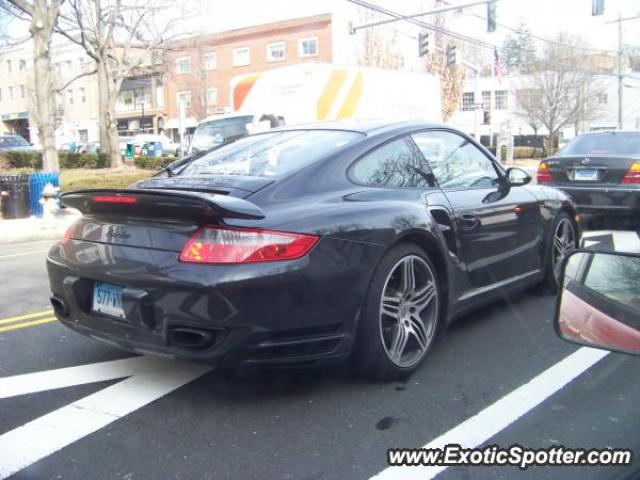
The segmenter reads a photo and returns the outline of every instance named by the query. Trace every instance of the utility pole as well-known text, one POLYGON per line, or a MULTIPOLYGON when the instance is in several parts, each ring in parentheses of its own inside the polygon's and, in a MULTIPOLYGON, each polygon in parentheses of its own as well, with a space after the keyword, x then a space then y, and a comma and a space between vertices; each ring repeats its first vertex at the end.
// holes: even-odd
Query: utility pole
POLYGON ((606 23, 618 23, 618 35, 617 66, 618 88, 618 128, 622 130, 624 121, 623 116, 623 93, 624 87, 623 83, 624 79, 623 68, 623 37, 622 22, 630 20, 640 19, 640 15, 623 18, 619 12, 618 19, 606 23))
POLYGON ((621 131, 623 128, 623 92, 622 55, 623 52, 622 45, 623 36, 622 31, 622 18, 619 12, 618 19, 618 86, 618 127, 621 131))

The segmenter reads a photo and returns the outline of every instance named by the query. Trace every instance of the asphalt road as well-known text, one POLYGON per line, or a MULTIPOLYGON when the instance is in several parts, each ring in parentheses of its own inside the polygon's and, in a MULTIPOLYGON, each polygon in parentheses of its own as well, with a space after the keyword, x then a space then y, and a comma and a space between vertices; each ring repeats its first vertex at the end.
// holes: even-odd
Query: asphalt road
MULTIPOLYGON (((156 358, 136 357, 70 331, 50 319, 47 281, 44 263, 48 242, 0 246, 0 478, 31 479, 315 479, 340 479, 399 478, 399 468, 386 466, 386 450, 391 447, 420 447, 453 430, 455 441, 466 442, 471 434, 487 431, 511 414, 494 407, 521 387, 529 392, 517 402, 523 414, 481 442, 506 447, 515 443, 528 447, 626 447, 640 454, 640 358, 610 353, 589 368, 560 362, 581 350, 555 337, 552 324, 555 299, 531 290, 464 316, 443 336, 422 368, 405 383, 375 384, 354 380, 344 366, 311 370, 222 372, 156 358), (536 377, 543 383, 573 372, 578 376, 536 404, 541 384, 522 387, 536 377), (487 413, 483 424, 475 414, 487 413)), ((513 478, 552 479, 639 478, 640 459, 629 467, 535 467, 523 472, 511 467, 454 467, 441 472, 439 479, 513 478)), ((600 234, 592 242, 607 242, 607 234, 600 234)), ((414 478, 432 478, 418 471, 414 478)))

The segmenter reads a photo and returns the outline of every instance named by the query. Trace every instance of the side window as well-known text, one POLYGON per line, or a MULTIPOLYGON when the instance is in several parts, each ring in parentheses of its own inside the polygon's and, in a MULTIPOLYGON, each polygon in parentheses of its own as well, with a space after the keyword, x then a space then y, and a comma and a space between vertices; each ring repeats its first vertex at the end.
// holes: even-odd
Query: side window
POLYGON ((498 181, 498 175, 495 168, 489 158, 473 144, 464 138, 452 132, 442 131, 429 131, 413 134, 412 137, 429 164, 435 178, 441 188, 445 189, 490 188, 496 186, 498 181))
POLYGON ((425 171, 424 159, 413 143, 407 137, 385 144, 356 161, 351 168, 350 174, 353 180, 360 184, 383 187, 418 188, 428 188, 435 185, 430 171, 425 171))

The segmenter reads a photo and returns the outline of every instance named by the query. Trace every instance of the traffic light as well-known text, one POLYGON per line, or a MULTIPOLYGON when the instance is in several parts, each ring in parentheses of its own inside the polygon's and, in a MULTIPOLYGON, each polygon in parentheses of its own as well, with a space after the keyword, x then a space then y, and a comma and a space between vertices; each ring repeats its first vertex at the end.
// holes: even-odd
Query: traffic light
POLYGON ((492 0, 487 3, 487 32, 494 32, 496 29, 496 6, 495 1, 492 0))
POLYGON ((419 34, 419 57, 423 57, 429 53, 429 33, 425 32, 419 34))
POLYGON ((592 16, 596 16, 603 15, 604 11, 604 0, 592 0, 592 16))
POLYGON ((456 63, 456 46, 454 45, 448 45, 446 49, 446 63, 448 67, 454 66, 456 63))
POLYGON ((486 125, 490 125, 491 123, 491 111, 489 110, 484 110, 483 113, 483 124, 486 125))

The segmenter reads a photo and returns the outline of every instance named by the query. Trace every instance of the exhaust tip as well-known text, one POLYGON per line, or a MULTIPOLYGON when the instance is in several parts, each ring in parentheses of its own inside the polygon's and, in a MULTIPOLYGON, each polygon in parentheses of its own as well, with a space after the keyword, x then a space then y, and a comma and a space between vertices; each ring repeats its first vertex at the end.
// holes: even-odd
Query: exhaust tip
POLYGON ((210 331, 196 328, 186 327, 172 327, 169 329, 168 340, 169 345, 185 348, 194 349, 201 349, 209 347, 213 345, 216 339, 216 334, 210 331))
POLYGON ((69 313, 65 302, 61 299, 57 297, 53 296, 51 297, 50 298, 50 302, 53 308, 55 313, 60 316, 67 317, 69 313))

